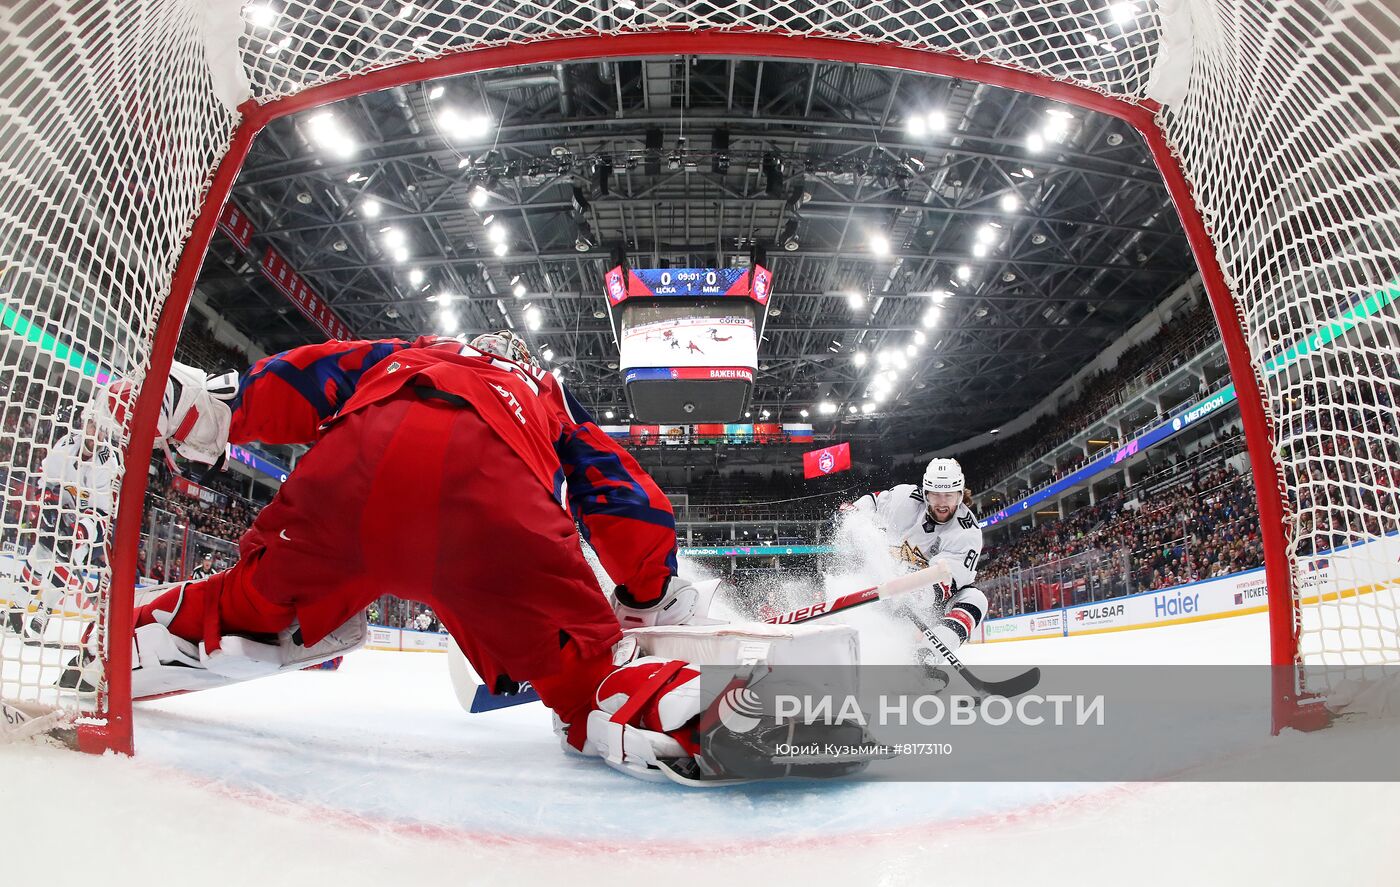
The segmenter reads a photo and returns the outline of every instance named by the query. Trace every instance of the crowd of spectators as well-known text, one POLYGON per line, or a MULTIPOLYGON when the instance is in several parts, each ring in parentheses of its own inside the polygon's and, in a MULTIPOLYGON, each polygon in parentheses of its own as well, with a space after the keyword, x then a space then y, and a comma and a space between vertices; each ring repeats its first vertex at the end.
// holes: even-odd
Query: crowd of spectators
POLYGON ((711 473, 687 483, 688 505, 676 515, 680 521, 736 522, 791 521, 823 521, 829 519, 843 502, 850 501, 865 493, 891 486, 887 472, 858 468, 848 471, 807 480, 791 472, 778 471, 769 473, 741 471, 711 473))
POLYGON ((1030 530, 1004 544, 987 546, 978 582, 990 593, 992 615, 1007 615, 1082 601, 1070 590, 1100 589, 1093 599, 1159 589, 1250 569, 1264 563, 1252 480, 1232 466, 1226 458, 1239 453, 1240 437, 1230 437, 1208 451, 1214 458, 1171 463, 1133 487, 1030 530), (1097 553, 1122 555, 1118 557, 1090 558, 1080 556, 1097 553), (1112 576, 1100 575, 1112 566, 1118 569, 1112 576))
POLYGON ((1348 357, 1347 366, 1339 366, 1337 357, 1326 359, 1330 380, 1298 382, 1288 394, 1291 406, 1308 405, 1309 409, 1292 409, 1290 418, 1276 425, 1285 483, 1290 495, 1289 507, 1299 516, 1297 539, 1300 554, 1351 544, 1362 539, 1400 531, 1400 411, 1396 408, 1400 389, 1400 364, 1392 353, 1369 351, 1348 357))
MULTIPOLYGON (((1098 372, 1084 381, 1076 398, 1058 411, 1041 417, 1026 429, 987 445, 958 456, 973 489, 984 489, 999 482, 1018 469, 1071 439, 1128 397, 1202 351, 1218 338, 1208 304, 1203 299, 1198 305, 1174 317, 1150 339, 1126 349, 1113 368, 1098 372)), ((1109 445, 1122 443, 1115 439, 1109 445)))
POLYGON ((203 369, 211 373, 220 373, 230 370, 243 371, 253 362, 243 351, 225 344, 217 339, 209 328, 192 314, 187 318, 176 347, 175 359, 183 363, 203 369))

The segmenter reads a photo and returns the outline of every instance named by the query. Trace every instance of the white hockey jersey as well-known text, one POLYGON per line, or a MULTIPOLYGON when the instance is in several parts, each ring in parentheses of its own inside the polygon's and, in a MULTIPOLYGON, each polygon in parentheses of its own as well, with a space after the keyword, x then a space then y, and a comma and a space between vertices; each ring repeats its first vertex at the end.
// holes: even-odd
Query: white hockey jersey
POLYGON ((929 515, 922 490, 916 485, 902 484, 885 491, 864 495, 853 504, 856 510, 873 514, 885 531, 894 555, 919 568, 941 559, 950 569, 957 588, 975 583, 977 562, 982 549, 982 534, 975 517, 966 505, 960 504, 948 522, 939 524, 929 515))
POLYGON ((46 487, 52 485, 71 489, 76 500, 75 505, 81 511, 93 511, 105 516, 112 515, 115 504, 115 487, 120 466, 116 452, 109 446, 99 443, 91 453, 85 452, 81 433, 74 432, 64 436, 50 447, 41 464, 41 484, 46 487))

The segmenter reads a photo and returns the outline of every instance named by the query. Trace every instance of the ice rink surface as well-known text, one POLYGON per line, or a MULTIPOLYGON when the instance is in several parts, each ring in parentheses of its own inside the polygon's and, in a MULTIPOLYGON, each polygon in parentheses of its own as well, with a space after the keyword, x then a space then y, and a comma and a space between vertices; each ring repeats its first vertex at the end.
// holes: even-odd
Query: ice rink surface
MULTIPOLYGON (((362 651, 349 657, 340 671, 299 673, 137 706, 137 758, 95 758, 34 746, 0 747, 0 807, 10 852, 3 884, 161 884, 174 876, 197 884, 344 885, 437 882, 469 884, 940 884, 1395 884, 1400 858, 1391 836, 1400 824, 1400 787, 1386 783, 1318 784, 1187 782, 1128 784, 927 783, 771 784, 700 790, 638 782, 589 759, 562 755, 540 705, 469 716, 455 703, 441 654, 362 651)), ((1165 628, 967 648, 967 663, 1261 662, 1268 634, 1262 615, 1165 628)), ((1342 755, 1374 735, 1375 725, 1351 724, 1316 734, 1267 737, 1267 698, 1260 698, 1258 754, 1306 759, 1320 750, 1342 755)), ((898 643, 897 627, 867 613, 860 617, 864 647, 898 643)))

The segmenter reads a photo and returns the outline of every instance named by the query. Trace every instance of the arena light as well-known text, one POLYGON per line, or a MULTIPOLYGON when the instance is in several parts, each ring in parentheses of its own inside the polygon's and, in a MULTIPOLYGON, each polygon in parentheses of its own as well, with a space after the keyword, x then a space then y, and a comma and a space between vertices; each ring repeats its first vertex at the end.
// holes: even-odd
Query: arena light
POLYGON ((984 258, 988 255, 990 250, 989 246, 985 243, 978 242, 973 245, 972 252, 975 258, 984 258))
POLYGON ((866 365, 867 361, 867 356, 865 352, 861 351, 857 351, 853 356, 853 360, 856 367, 862 367, 866 365))
POLYGON ((1007 193, 1002 196, 999 201, 999 206, 1002 211, 1008 213, 1018 212, 1021 207, 1021 201, 1018 195, 1013 193, 1007 193))
POLYGON ((846 299, 849 306, 852 310, 859 310, 865 305, 865 297, 858 292, 852 291, 847 294, 846 299))
POLYGON ((934 327, 938 324, 940 317, 940 311, 936 308, 931 308, 923 314, 922 323, 925 328, 930 329, 934 327))
POLYGON ((914 343, 918 345, 922 345, 926 343, 927 337, 922 331, 915 331, 913 338, 914 343))
POLYGON ((439 313, 439 324, 440 328, 444 333, 451 334, 456 332, 458 328, 458 319, 456 313, 449 308, 444 307, 439 313))
POLYGON ((906 131, 908 135, 916 139, 921 139, 925 137, 928 131, 927 120, 925 116, 916 113, 909 116, 906 122, 906 131))
POLYGON ((327 110, 312 116, 307 122, 307 131, 309 139, 319 148, 341 159, 348 159, 358 152, 358 144, 335 115, 327 110))
POLYGON ((871 235, 869 239, 868 245, 871 252, 878 256, 888 256, 891 251, 891 245, 887 236, 877 233, 871 235))
POLYGON ((418 268, 410 269, 409 276, 410 285, 416 287, 420 286, 424 282, 425 276, 424 272, 418 268))
POLYGON ((541 354, 544 361, 548 363, 553 361, 556 353, 550 348, 546 346, 542 349, 541 354))
POLYGON ((526 308, 525 313, 526 326, 532 331, 538 330, 542 324, 542 314, 538 308, 531 306, 526 308))
POLYGON ((523 283, 518 282, 514 284, 512 291, 516 298, 522 298, 527 294, 527 289, 523 283))
POLYGON ((487 230, 488 239, 492 242, 498 244, 506 242, 508 238, 508 233, 504 226, 500 224, 493 224, 487 230))
POLYGON ((489 193, 486 188, 480 185, 475 185, 469 193, 469 202, 475 208, 479 209, 484 207, 489 199, 489 193))
POLYGON ((1026 139, 1026 147, 1029 152, 1034 153, 1039 153, 1045 149, 1045 140, 1040 132, 1031 132, 1026 139))
POLYGON ((996 239, 999 233, 996 227, 990 224, 984 224, 978 228, 975 236, 978 243, 989 244, 993 243, 996 239))
POLYGON ((378 200, 371 198, 367 198, 361 202, 360 208, 362 215, 371 219, 376 218, 380 215, 382 208, 378 200))
POLYGON ((483 114, 463 114, 450 106, 441 110, 437 118, 438 126, 451 138, 458 141, 480 141, 489 136, 492 126, 490 118, 483 114))
POLYGON ((1109 10, 1112 20, 1117 24, 1121 26, 1133 21, 1137 14, 1136 6, 1131 2, 1118 2, 1110 6, 1109 10))
POLYGON ((265 3, 251 3, 243 8, 242 13, 244 19, 254 26, 261 28, 270 28, 277 20, 278 14, 271 6, 265 3))
POLYGON ((811 415, 807 409, 802 409, 798 412, 801 418, 807 418, 811 415))
POLYGON ((818 412, 823 415, 831 415, 837 413, 837 406, 833 403, 829 401, 824 401, 818 404, 818 412))
POLYGON ((493 249, 493 253, 499 257, 505 257, 509 252, 509 246, 505 243, 496 243, 493 249))
POLYGON ((615 418, 615 414, 613 410, 608 410, 604 412, 605 419, 611 420, 615 418))
POLYGON ((956 275, 959 280, 964 281, 970 280, 972 273, 971 267, 967 265, 960 265, 956 270, 956 275))
POLYGON ((403 246, 393 248, 392 255, 395 262, 401 264, 406 262, 409 260, 410 256, 409 250, 403 246))
POLYGON ((1043 137, 1046 142, 1063 142, 1068 134, 1070 126, 1075 118, 1069 112, 1059 108, 1052 108, 1047 110, 1043 133, 1043 137))
POLYGON ((440 85, 435 85, 429 90, 428 97, 429 101, 434 101, 442 97, 445 92, 444 86, 440 85))

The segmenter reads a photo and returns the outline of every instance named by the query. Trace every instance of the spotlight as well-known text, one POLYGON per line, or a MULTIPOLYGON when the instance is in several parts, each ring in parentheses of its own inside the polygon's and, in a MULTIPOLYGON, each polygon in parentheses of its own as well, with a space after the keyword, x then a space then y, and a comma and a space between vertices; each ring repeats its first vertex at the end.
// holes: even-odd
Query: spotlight
POLYGON ((578 231, 575 243, 575 249, 579 252, 587 252, 596 245, 590 223, 586 220, 578 222, 578 231))
POLYGON ((799 239, 797 234, 799 223, 797 219, 793 218, 788 220, 785 224, 779 239, 779 243, 785 251, 793 252, 800 248, 800 244, 799 239))

